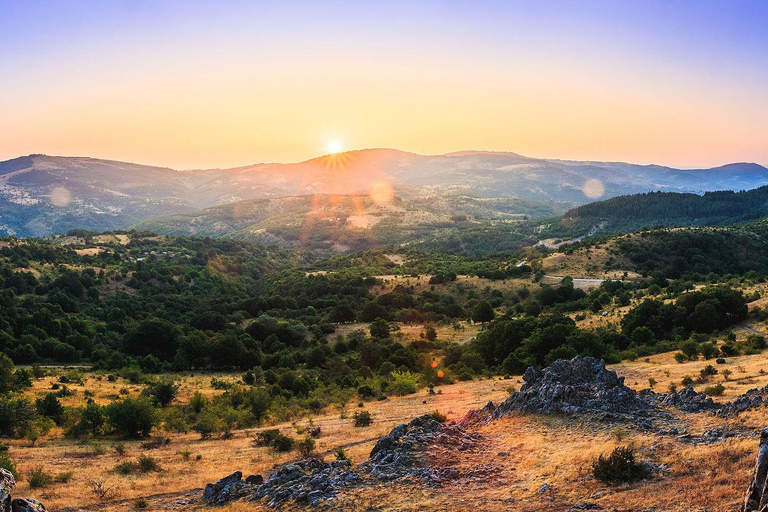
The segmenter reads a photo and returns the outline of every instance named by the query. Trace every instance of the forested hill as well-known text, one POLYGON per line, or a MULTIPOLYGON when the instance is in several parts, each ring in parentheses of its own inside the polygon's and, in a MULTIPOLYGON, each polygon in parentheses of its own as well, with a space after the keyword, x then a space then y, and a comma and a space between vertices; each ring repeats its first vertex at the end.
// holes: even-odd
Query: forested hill
POLYGON ((686 193, 654 192, 618 197, 581 206, 566 212, 562 217, 562 225, 589 229, 591 226, 601 224, 604 231, 609 233, 634 231, 646 226, 710 226, 732 224, 768 216, 768 185, 753 190, 737 192, 729 191, 708 192, 702 195, 686 193))

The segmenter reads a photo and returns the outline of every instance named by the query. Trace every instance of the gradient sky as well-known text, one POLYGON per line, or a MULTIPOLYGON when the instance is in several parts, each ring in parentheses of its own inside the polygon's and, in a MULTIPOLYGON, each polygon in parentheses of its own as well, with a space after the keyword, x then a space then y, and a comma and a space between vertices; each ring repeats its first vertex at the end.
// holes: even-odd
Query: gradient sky
POLYGON ((475 149, 511 151, 535 157, 626 161, 690 167, 718 165, 734 161, 754 161, 768 166, 768 2, 735 0, 485 1, 298 1, 254 2, 218 1, 0 0, 0 160, 32 153, 90 156, 185 168, 227 167, 267 161, 300 161, 324 153, 330 141, 338 140, 345 149, 391 147, 426 154, 475 149))

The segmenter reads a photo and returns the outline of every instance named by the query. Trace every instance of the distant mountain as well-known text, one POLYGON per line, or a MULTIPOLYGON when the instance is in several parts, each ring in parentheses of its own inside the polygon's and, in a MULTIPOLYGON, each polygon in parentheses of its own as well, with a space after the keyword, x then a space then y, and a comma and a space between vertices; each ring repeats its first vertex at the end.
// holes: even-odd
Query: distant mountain
POLYGON ((554 213, 599 199, 650 191, 702 192, 725 189, 749 189, 768 184, 768 169, 756 164, 738 163, 712 169, 688 170, 620 163, 582 162, 536 159, 510 153, 468 151, 435 156, 425 156, 389 149, 370 149, 325 156, 294 164, 259 164, 237 168, 184 171, 90 158, 31 155, 0 163, 0 233, 21 236, 40 236, 76 228, 99 230, 124 228, 153 217, 190 213, 204 208, 244 201, 315 194, 395 194, 406 200, 442 197, 466 197, 480 199, 509 198, 518 210, 507 213, 534 214, 552 209, 554 213))

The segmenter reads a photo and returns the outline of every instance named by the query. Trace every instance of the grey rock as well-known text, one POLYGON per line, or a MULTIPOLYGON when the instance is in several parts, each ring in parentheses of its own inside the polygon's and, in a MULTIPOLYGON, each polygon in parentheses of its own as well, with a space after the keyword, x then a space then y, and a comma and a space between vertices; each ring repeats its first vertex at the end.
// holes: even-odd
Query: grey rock
POLYGON ((220 505, 241 497, 246 485, 242 480, 242 473, 239 471, 236 472, 226 477, 221 479, 215 483, 206 485, 202 497, 203 501, 212 504, 220 505))
POLYGON ((558 360, 542 370, 529 367, 523 375, 524 383, 519 392, 513 394, 495 409, 492 418, 501 418, 513 412, 530 412, 548 414, 565 414, 573 416, 596 414, 605 421, 619 421, 631 416, 634 422, 638 416, 648 415, 651 408, 650 404, 633 390, 625 385, 623 377, 618 377, 615 371, 606 370, 604 361, 589 357, 578 356, 570 360, 558 360))
POLYGON ((260 485, 264 483, 264 479, 262 475, 249 475, 245 480, 246 483, 252 485, 260 485))
POLYGON ((12 512, 46 512, 46 509, 41 502, 33 498, 17 498, 13 499, 11 507, 12 512))
POLYGON ((9 512, 11 509, 11 496, 16 487, 15 479, 12 473, 5 469, 0 468, 0 512, 9 512))
POLYGON ((743 512, 760 511, 762 512, 768 510, 768 492, 766 492, 766 486, 768 483, 768 428, 764 428, 761 433, 760 442, 755 467, 751 481, 746 492, 742 506, 740 510, 743 512))

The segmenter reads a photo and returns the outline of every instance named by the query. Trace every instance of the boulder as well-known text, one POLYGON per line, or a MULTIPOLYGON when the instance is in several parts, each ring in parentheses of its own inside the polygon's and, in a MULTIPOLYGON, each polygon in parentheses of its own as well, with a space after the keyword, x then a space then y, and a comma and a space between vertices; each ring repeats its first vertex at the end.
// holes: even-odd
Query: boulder
POLYGON ((37 500, 33 498, 17 498, 12 500, 12 512, 46 512, 46 508, 37 500))
POLYGON ((768 512, 768 493, 766 487, 768 483, 768 428, 764 428, 761 434, 754 472, 743 501, 741 512, 751 512, 755 511, 764 512, 768 512))
POLYGON ((202 500, 210 504, 221 505, 241 497, 244 495, 246 483, 242 481, 242 474, 239 470, 220 480, 213 484, 207 484, 203 493, 202 500))
POLYGON ((665 406, 673 407, 688 412, 701 412, 714 410, 720 408, 721 406, 703 393, 698 393, 689 385, 677 392, 668 394, 661 397, 660 403, 665 406))
POLYGON ((10 472, 5 469, 0 468, 0 512, 9 512, 11 509, 11 496, 13 491, 15 490, 16 484, 14 476, 10 472))

